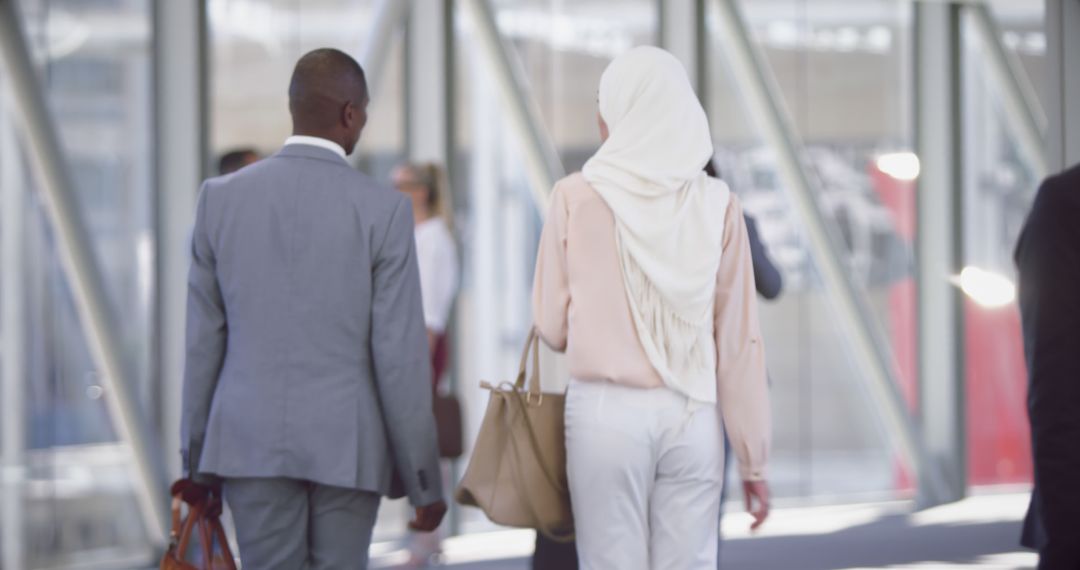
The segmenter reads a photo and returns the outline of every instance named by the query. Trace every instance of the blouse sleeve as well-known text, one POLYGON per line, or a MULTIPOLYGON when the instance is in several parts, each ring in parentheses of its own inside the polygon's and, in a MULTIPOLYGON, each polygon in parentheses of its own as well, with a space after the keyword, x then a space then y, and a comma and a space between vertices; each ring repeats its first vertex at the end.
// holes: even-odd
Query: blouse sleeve
POLYGON ((722 257, 717 279, 715 313, 715 334, 717 350, 718 399, 726 431, 740 466, 740 474, 745 482, 765 479, 771 439, 771 418, 764 348, 760 331, 751 251, 742 210, 737 198, 733 195, 727 208, 722 257))
POLYGON ((558 352, 565 352, 568 336, 568 315, 570 300, 566 255, 566 244, 568 211, 564 195, 556 184, 540 239, 535 271, 532 303, 535 326, 539 335, 549 347, 558 352))

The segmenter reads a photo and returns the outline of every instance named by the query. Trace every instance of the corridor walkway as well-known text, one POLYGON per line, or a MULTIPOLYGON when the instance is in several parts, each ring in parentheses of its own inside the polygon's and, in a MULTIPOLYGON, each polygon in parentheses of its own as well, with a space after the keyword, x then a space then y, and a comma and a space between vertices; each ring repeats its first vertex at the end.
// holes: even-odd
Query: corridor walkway
MULTIPOLYGON (((1019 548, 1018 537, 1028 498, 1026 493, 979 495, 958 503, 912 514, 910 502, 892 502, 823 507, 776 509, 764 532, 751 536, 745 529, 749 519, 741 514, 725 518, 723 561, 727 568, 743 570, 848 570, 878 568, 948 570, 954 568, 972 568, 988 570, 1031 569, 1036 564, 1036 556, 1019 548)), ((446 567, 463 570, 527 570, 533 540, 531 532, 514 530, 467 536, 449 540, 446 546, 446 567)), ((392 568, 400 562, 402 554, 391 545, 378 545, 373 553, 373 568, 392 568)))

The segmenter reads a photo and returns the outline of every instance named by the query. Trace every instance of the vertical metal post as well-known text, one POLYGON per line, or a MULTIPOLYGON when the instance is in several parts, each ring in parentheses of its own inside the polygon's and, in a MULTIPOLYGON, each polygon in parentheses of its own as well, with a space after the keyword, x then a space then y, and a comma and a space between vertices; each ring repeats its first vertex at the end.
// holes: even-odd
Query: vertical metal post
POLYGON ((156 314, 158 353, 157 374, 160 381, 162 447, 169 476, 173 478, 180 476, 180 413, 185 343, 185 315, 187 292, 187 273, 190 256, 189 240, 197 195, 204 173, 207 155, 205 26, 204 2, 156 2, 154 6, 154 54, 156 165, 157 279, 156 314))
POLYGON ((39 187, 44 196, 45 212, 54 232, 62 269, 67 280, 90 353, 100 373, 105 388, 105 399, 120 440, 130 445, 134 459, 132 467, 136 498, 150 539, 157 544, 164 544, 166 535, 166 503, 162 485, 163 477, 152 436, 153 431, 137 407, 133 393, 133 383, 126 370, 114 316, 108 302, 104 280, 93 251, 91 238, 78 209, 75 188, 65 161, 65 154, 47 105, 47 97, 38 80, 23 29, 21 15, 14 0, 0 0, 0 60, 6 69, 13 95, 13 114, 19 121, 39 187))
POLYGON ((1047 150, 1046 143, 1047 119, 1037 95, 1026 73, 1015 55, 1005 47, 1001 31, 994 18, 988 5, 981 3, 971 3, 964 6, 965 13, 969 19, 984 48, 985 62, 1003 100, 1006 121, 1017 140, 1022 153, 1040 178, 1047 174, 1047 150))
POLYGON ((23 229, 25 183, 23 179, 22 157, 17 144, 11 112, 7 109, 9 98, 3 84, 6 77, 0 74, 0 268, 0 327, 0 433, 0 548, 0 567, 17 569, 26 567, 24 548, 24 483, 26 475, 25 460, 25 396, 24 339, 23 252, 24 244, 23 229))
POLYGON ((963 257, 962 238, 963 153, 961 144, 962 122, 961 102, 962 56, 960 6, 952 1, 915 4, 916 148, 922 164, 917 193, 917 259, 919 387, 921 419, 928 464, 920 473, 919 505, 925 507, 962 499, 966 491, 966 460, 964 394, 963 298, 949 280, 959 272, 963 257), (925 478, 932 472, 940 473, 943 485, 929 485, 925 478))
POLYGON ((433 161, 445 165, 449 158, 450 79, 451 70, 449 66, 448 50, 453 30, 448 24, 452 14, 452 6, 450 0, 410 0, 412 4, 408 19, 406 59, 407 94, 406 135, 409 159, 415 161, 433 161))
POLYGON ((1080 33, 1080 0, 1046 0, 1046 21, 1048 46, 1047 50, 1050 87, 1047 103, 1049 134, 1049 149, 1048 172, 1053 173, 1060 172, 1074 165, 1080 164, 1080 33))
POLYGON ((735 78, 741 89, 750 115, 756 119, 768 144, 778 157, 780 173, 793 207, 802 221, 808 245, 824 285, 824 289, 845 339, 850 343, 850 349, 870 399, 895 451, 916 471, 923 469, 923 453, 917 428, 908 416, 906 405, 899 391, 892 355, 884 336, 861 291, 852 280, 841 256, 842 243, 822 211, 816 197, 820 182, 811 172, 802 155, 802 147, 776 84, 745 23, 738 0, 714 0, 713 4, 721 32, 713 36, 728 56, 735 78))
POLYGON ((705 51, 705 0, 664 0, 657 3, 659 11, 659 44, 678 58, 684 64, 692 84, 700 99, 706 100, 705 89, 708 83, 707 79, 705 51))

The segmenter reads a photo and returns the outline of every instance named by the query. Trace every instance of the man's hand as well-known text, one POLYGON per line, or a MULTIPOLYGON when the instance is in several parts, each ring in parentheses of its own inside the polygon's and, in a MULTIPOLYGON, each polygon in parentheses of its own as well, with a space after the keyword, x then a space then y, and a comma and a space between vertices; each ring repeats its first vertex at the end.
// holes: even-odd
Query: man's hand
POLYGON ((201 474, 191 478, 180 479, 171 486, 171 495, 180 495, 182 500, 191 505, 203 502, 208 498, 212 496, 221 497, 221 479, 214 477, 201 474))
POLYGON ((415 531, 426 532, 432 532, 436 530, 441 523, 448 509, 447 505, 443 500, 433 504, 415 508, 416 514, 415 519, 409 523, 409 528, 415 531))
POLYGON ((755 531, 761 527, 768 517, 770 506, 770 491, 767 481, 745 481, 743 484, 743 493, 747 511, 753 516, 754 520, 751 526, 751 530, 755 531))

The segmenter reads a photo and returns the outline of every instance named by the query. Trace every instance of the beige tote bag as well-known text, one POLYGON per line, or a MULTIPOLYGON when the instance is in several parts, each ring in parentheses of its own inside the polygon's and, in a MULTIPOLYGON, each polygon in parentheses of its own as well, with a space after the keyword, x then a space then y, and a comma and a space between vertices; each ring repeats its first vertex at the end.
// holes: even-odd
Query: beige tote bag
POLYGON ((470 461, 455 497, 459 504, 478 507, 494 522, 502 525, 535 529, 555 541, 569 541, 574 537, 566 470, 564 416, 565 396, 561 394, 545 394, 540 391, 539 364, 539 339, 533 330, 529 335, 522 357, 518 376, 515 383, 504 382, 496 386, 482 381, 481 387, 490 391, 489 401, 470 461), (532 377, 526 388, 526 367, 530 350, 533 356, 532 377))

